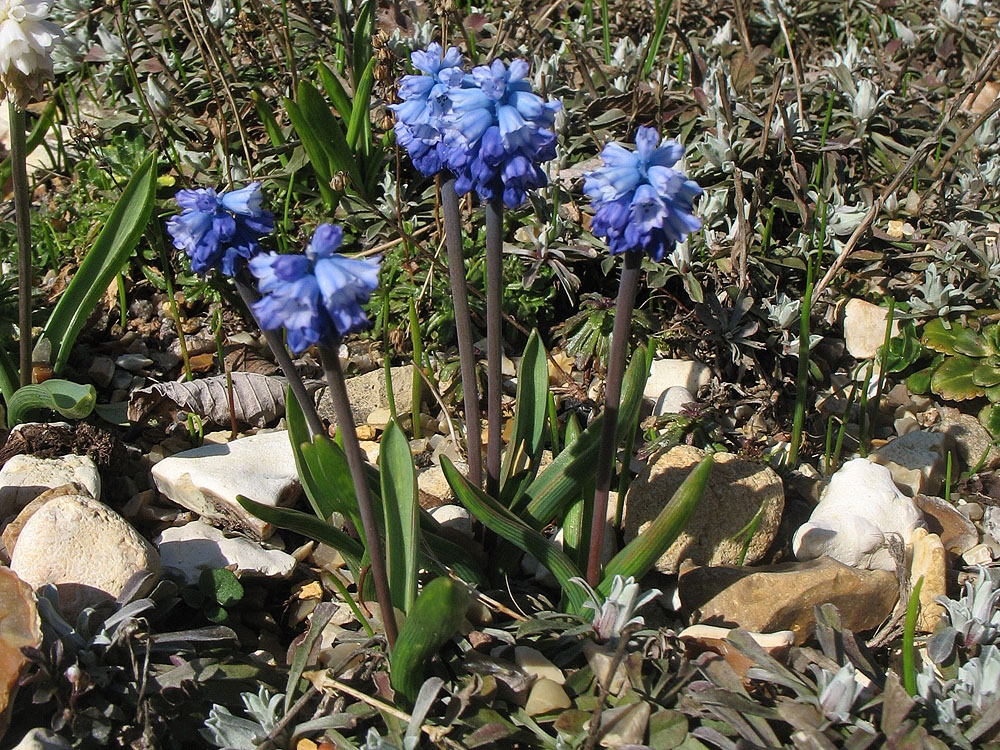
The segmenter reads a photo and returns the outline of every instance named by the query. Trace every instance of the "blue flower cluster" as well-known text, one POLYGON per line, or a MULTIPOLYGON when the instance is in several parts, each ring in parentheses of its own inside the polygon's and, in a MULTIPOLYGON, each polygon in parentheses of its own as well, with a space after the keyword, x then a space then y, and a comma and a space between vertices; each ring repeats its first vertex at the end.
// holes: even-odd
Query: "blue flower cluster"
POLYGON ((394 129, 397 140, 407 151, 418 170, 427 177, 433 175, 444 169, 446 156, 441 118, 447 112, 450 105, 449 92, 460 84, 464 76, 462 55, 457 48, 451 47, 445 52, 439 43, 431 43, 426 51, 414 51, 410 57, 413 65, 422 75, 408 75, 401 79, 399 93, 402 103, 392 106, 397 119, 394 129))
POLYGON ((495 59, 491 65, 475 67, 469 75, 461 70, 461 55, 456 48, 444 49, 437 43, 430 45, 426 52, 416 51, 411 58, 415 67, 424 74, 404 77, 400 86, 401 104, 395 105, 397 139, 407 150, 418 169, 428 176, 448 167, 456 176, 456 191, 462 195, 474 189, 483 201, 502 198, 507 207, 516 207, 524 201, 526 190, 546 186, 547 179, 539 164, 555 157, 554 119, 561 106, 559 101, 546 101, 533 92, 527 79, 528 65, 524 60, 514 60, 509 67, 495 59))
POLYGON ((220 194, 211 188, 180 190, 175 199, 183 211, 168 221, 167 228, 175 247, 186 252, 190 259, 192 270, 201 275, 214 268, 229 276, 234 276, 238 270, 236 261, 249 259, 260 250, 259 239, 274 230, 273 214, 262 209, 261 182, 254 182, 241 189, 220 194))
POLYGON ((606 237, 611 254, 640 250, 659 263, 682 240, 702 226, 700 220, 693 215, 693 200, 702 193, 701 188, 673 166, 683 155, 684 148, 676 141, 665 139, 661 143, 655 128, 641 127, 636 134, 636 150, 632 151, 617 143, 609 143, 601 153, 605 166, 585 175, 584 190, 597 208, 591 226, 594 236, 606 237))
POLYGON ((265 331, 286 327, 288 345, 295 354, 300 353, 334 333, 340 336, 366 328, 368 321, 362 305, 366 303, 377 286, 380 258, 364 259, 349 258, 338 252, 344 234, 339 225, 322 224, 317 229, 304 254, 282 255, 273 252, 260 254, 249 260, 250 271, 258 280, 262 299, 253 305, 253 312, 265 331))

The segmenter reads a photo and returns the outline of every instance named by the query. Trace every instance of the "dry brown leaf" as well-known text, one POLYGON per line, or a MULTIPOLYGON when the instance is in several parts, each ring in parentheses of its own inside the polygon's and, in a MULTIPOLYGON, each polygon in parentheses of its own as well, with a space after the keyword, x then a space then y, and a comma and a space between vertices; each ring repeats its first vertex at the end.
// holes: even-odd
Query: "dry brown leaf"
MULTIPOLYGON (((156 384, 133 391, 129 397, 128 417, 131 422, 141 422, 155 410, 173 407, 194 413, 203 420, 226 426, 230 424, 229 401, 226 376, 220 375, 188 382, 169 382, 156 384)), ((286 380, 282 377, 240 372, 233 372, 232 376, 234 409, 237 422, 259 427, 275 421, 284 415, 286 380)))

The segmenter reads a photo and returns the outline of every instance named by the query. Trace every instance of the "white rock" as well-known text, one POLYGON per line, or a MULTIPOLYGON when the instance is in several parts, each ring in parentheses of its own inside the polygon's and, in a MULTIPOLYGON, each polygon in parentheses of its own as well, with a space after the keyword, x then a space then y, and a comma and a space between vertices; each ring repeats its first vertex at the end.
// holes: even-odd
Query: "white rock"
POLYGON ((914 530, 922 525, 921 515, 916 505, 895 486, 889 469, 860 458, 848 462, 834 475, 808 522, 799 527, 793 538, 793 552, 800 561, 827 555, 849 566, 895 571, 895 563, 884 543, 886 534, 898 534, 907 545, 914 530))
POLYGON ((12 750, 70 750, 71 746, 70 742, 59 735, 53 733, 46 729, 40 728, 35 728, 26 733, 19 743, 12 750))
POLYGON ((44 491, 69 483, 76 483, 86 488, 93 498, 99 499, 101 491, 100 475, 94 461, 86 456, 68 455, 57 458, 42 458, 25 455, 15 455, 9 459, 0 471, 0 522, 17 513, 44 491))
POLYGON ((221 531, 201 521, 195 521, 179 527, 167 528, 153 541, 159 552, 163 569, 175 570, 187 584, 196 584, 203 569, 228 568, 246 577, 259 577, 282 578, 288 577, 296 567, 296 559, 282 550, 262 548, 257 542, 242 536, 228 537, 221 531))
POLYGON ((153 467, 152 475, 158 490, 174 502, 224 527, 247 532, 262 539, 273 533, 273 527, 243 510, 236 500, 237 494, 271 507, 288 505, 297 498, 301 489, 287 432, 277 431, 243 438, 224 445, 208 445, 182 452, 164 459, 153 467))
POLYGON ((711 378, 711 372, 709 367, 702 363, 689 360, 667 359, 655 359, 652 363, 649 377, 645 385, 643 394, 645 398, 655 401, 669 388, 673 386, 682 386, 692 393, 696 393, 700 387, 707 384, 711 378))
POLYGON ((920 494, 936 495, 941 487, 946 470, 947 438, 944 434, 917 430, 908 432, 878 448, 871 457, 871 461, 888 467, 897 486, 911 495, 920 494))
POLYGON ((989 565, 993 559, 993 554, 988 544, 984 543, 980 543, 969 549, 962 555, 963 560, 967 566, 972 567, 978 565, 989 565))
POLYGON ((470 537, 472 536, 472 526, 470 514, 467 509, 460 505, 450 504, 445 504, 433 508, 429 511, 431 516, 440 524, 446 528, 452 529, 470 537))
POLYGON ((657 400, 653 412, 653 416, 661 416, 665 414, 676 414, 681 412, 685 404, 695 402, 695 398, 689 390, 683 386, 671 386, 662 393, 657 400))
MULTIPOLYGON (((440 465, 436 463, 417 471, 417 482, 420 490, 446 503, 454 500, 454 494, 448 482, 440 465)), ((463 462, 458 462, 454 464, 459 473, 468 476, 468 466, 463 462)))
MULTIPOLYGON (((850 299, 844 309, 844 331, 846 347, 849 354, 857 359, 869 359, 876 356, 877 349, 883 344, 888 313, 887 309, 859 299, 850 299)), ((897 335, 899 331, 898 320, 893 320, 892 335, 897 335)))
POLYGON ((117 598, 135 574, 153 573, 146 585, 151 586, 159 575, 160 561, 156 551, 125 519, 97 500, 81 495, 59 495, 38 508, 22 528, 12 555, 10 568, 23 580, 35 588, 49 583, 57 585, 62 611, 72 621, 83 608, 117 598))

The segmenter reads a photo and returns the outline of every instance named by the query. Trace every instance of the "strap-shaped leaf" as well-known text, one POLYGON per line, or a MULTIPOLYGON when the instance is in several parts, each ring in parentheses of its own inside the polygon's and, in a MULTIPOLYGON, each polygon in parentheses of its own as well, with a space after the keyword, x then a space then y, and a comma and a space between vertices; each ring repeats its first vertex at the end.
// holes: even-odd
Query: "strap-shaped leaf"
POLYGON ((311 470, 304 454, 305 447, 310 445, 308 428, 302 408, 289 387, 286 391, 286 421, 297 472, 308 500, 317 517, 325 521, 331 517, 332 513, 339 510, 335 503, 329 502, 329 495, 319 483, 311 470))
POLYGON ((338 115, 345 121, 349 120, 352 110, 351 98, 335 73, 321 61, 316 68, 325 91, 338 115))
POLYGON ((93 385, 83 385, 60 379, 51 379, 40 384, 24 385, 13 393, 7 404, 9 425, 24 423, 32 411, 43 409, 52 410, 69 419, 82 419, 90 415, 96 403, 96 391, 93 385))
POLYGON ((387 574, 392 601, 400 605, 404 612, 408 612, 416 597, 417 591, 419 538, 418 533, 419 512, 418 493, 413 459, 408 440, 395 420, 390 420, 382 437, 379 457, 383 510, 385 523, 387 574))
POLYGON ((356 87, 347 134, 347 142, 352 150, 364 156, 369 155, 371 144, 371 93, 374 82, 374 72, 376 57, 371 57, 356 87))
POLYGON ((489 529, 522 550, 532 555, 556 577, 573 611, 579 611, 587 597, 583 589, 570 580, 575 577, 580 577, 581 573, 566 554, 537 531, 528 526, 509 510, 478 488, 471 485, 446 456, 442 455, 441 464, 444 474, 456 497, 469 511, 489 529))
POLYGON ((346 561, 357 568, 360 566, 364 551, 362 544, 337 528, 311 514, 287 508, 278 508, 258 503, 241 495, 237 495, 237 500, 243 508, 258 518, 277 527, 298 533, 327 545, 339 551, 346 561))
MULTIPOLYGON (((541 529, 555 517, 559 516, 577 495, 585 478, 593 475, 598 453, 601 428, 604 418, 603 413, 593 421, 574 443, 563 450, 553 461, 525 490, 523 495, 511 508, 533 529, 541 529)), ((633 356, 623 380, 623 395, 619 417, 618 443, 634 420, 634 415, 640 407, 645 377, 645 352, 640 347, 633 356)))
POLYGON ((300 140, 316 176, 320 194, 326 207, 332 211, 337 202, 337 197, 330 184, 332 178, 331 165, 331 160, 324 142, 313 129, 306 114, 293 100, 285 98, 284 103, 286 112, 293 127, 300 140))
MULTIPOLYGON (((340 124, 334 116, 327 101, 313 84, 302 80, 298 87, 298 105, 302 114, 306 119, 306 127, 318 141, 328 161, 330 177, 336 172, 345 172, 357 189, 363 190, 364 186, 362 176, 353 152, 348 144, 340 124)), ((297 124, 295 130, 300 131, 297 124)))
POLYGON ((511 439, 507 447, 501 471, 501 496, 503 503, 509 507, 516 501, 523 490, 535 477, 538 460, 542 450, 544 429, 547 415, 548 377, 547 356, 537 331, 533 330, 525 347, 519 369, 515 413, 511 439), (523 464, 527 464, 528 472, 521 472, 523 464))
POLYGON ((156 186, 156 153, 145 159, 128 182, 93 245, 58 302, 43 330, 42 337, 51 343, 54 372, 62 372, 77 335, 114 278, 126 264, 148 224, 153 210, 156 186))
POLYGON ((683 530, 704 494, 714 461, 713 455, 709 454, 696 466, 677 489, 669 502, 649 526, 610 561, 606 567, 597 591, 605 596, 609 595, 614 575, 639 579, 648 572, 659 558, 670 546, 683 530))

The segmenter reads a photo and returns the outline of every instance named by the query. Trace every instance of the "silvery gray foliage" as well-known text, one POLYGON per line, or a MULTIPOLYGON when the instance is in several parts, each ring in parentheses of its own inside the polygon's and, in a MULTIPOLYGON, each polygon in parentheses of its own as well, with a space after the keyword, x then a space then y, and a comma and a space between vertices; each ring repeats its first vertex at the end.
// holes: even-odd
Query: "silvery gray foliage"
POLYGON ((857 668, 848 660, 836 673, 814 664, 810 666, 816 678, 818 694, 818 706, 827 720, 838 723, 850 723, 853 708, 866 690, 866 685, 857 679, 857 668))
POLYGON ((911 314, 928 317, 944 317, 957 312, 970 311, 975 308, 967 303, 968 295, 952 283, 945 280, 943 272, 939 271, 936 264, 932 262, 926 267, 924 283, 916 287, 910 301, 911 314))
POLYGON ((570 579, 584 589, 589 599, 582 605, 593 612, 592 624, 597 638, 602 641, 615 640, 621 637, 627 627, 644 624, 643 617, 634 615, 636 611, 662 594, 657 588, 641 593, 639 585, 631 576, 624 579, 619 575, 615 575, 608 597, 602 602, 599 596, 583 578, 575 577, 570 579))
POLYGON ((983 566, 978 566, 979 575, 976 581, 966 581, 962 595, 957 601, 941 595, 935 600, 944 606, 949 624, 931 637, 928 644, 929 654, 936 663, 943 663, 949 659, 956 645, 967 650, 982 646, 997 644, 1000 639, 1000 587, 983 566))
POLYGON ((958 747, 967 748, 975 747, 964 734, 1000 698, 1000 649, 994 645, 989 645, 978 655, 959 665, 956 678, 944 680, 939 676, 933 665, 929 664, 917 675, 917 691, 934 713, 938 728, 950 737, 958 747))
POLYGON ((258 746, 276 727, 281 715, 281 707, 285 697, 283 693, 271 694, 264 686, 260 686, 258 693, 246 692, 240 693, 246 712, 252 718, 244 718, 233 715, 225 706, 214 704, 200 734, 215 747, 224 748, 228 750, 255 750, 258 746))

